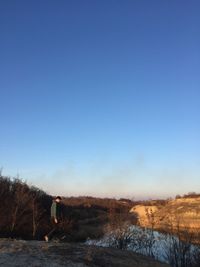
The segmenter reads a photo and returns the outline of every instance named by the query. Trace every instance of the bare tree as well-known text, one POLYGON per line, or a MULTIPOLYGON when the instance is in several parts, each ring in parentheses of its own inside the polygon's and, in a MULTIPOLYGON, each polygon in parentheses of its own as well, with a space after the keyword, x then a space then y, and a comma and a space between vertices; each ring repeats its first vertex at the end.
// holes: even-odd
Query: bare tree
POLYGON ((31 200, 32 216, 32 237, 35 238, 37 233, 38 228, 41 222, 44 218, 45 212, 45 210, 42 204, 43 204, 41 200, 44 195, 46 195, 45 192, 44 192, 36 187, 31 186, 30 190, 32 198, 31 200))
POLYGON ((11 181, 9 177, 3 177, 1 174, 0 176, 0 204, 1 202, 0 209, 0 228, 1 232, 5 234, 9 232, 8 225, 8 218, 9 216, 7 212, 5 211, 9 209, 9 203, 11 199, 10 193, 11 181))
POLYGON ((28 221, 27 216, 30 216, 30 205, 32 198, 30 191, 28 186, 20 180, 16 179, 12 184, 10 190, 12 198, 12 201, 10 207, 10 229, 11 235, 13 234, 16 229, 17 226, 18 228, 28 221))

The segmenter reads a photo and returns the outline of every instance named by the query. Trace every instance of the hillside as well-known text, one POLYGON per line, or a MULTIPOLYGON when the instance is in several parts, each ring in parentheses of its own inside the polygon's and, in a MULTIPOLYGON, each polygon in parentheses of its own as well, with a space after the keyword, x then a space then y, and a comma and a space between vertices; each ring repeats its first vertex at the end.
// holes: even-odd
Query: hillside
POLYGON ((167 267, 168 265, 157 262, 150 258, 136 254, 132 252, 124 251, 108 248, 103 248, 78 244, 60 243, 47 243, 39 241, 24 241, 20 240, 16 241, 5 239, 0 239, 0 266, 9 267, 13 267, 17 266, 24 267, 30 266, 55 267, 89 267, 113 267, 167 267))
POLYGON ((155 228, 167 229, 180 227, 181 229, 186 228, 189 230, 196 230, 194 231, 200 230, 200 196, 196 197, 188 197, 169 200, 165 205, 161 205, 155 202, 151 203, 148 205, 144 205, 142 204, 134 206, 130 211, 133 212, 137 215, 140 225, 145 226, 149 226, 153 223, 155 224, 155 228))

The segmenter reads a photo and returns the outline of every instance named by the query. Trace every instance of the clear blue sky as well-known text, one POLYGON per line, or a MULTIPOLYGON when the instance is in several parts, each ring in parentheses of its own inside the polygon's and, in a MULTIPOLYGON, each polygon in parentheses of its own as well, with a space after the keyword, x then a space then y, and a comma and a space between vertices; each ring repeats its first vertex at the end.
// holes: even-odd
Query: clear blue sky
POLYGON ((197 0, 185 1, 136 0, 132 1, 104 0, 61 0, 57 1, 47 0, 24 1, 18 0, 0 0, 0 7, 0 164, 3 168, 3 173, 11 176, 19 174, 21 178, 53 194, 72 195, 84 195, 126 197, 164 197, 191 191, 200 191, 200 15, 200 2, 197 0))

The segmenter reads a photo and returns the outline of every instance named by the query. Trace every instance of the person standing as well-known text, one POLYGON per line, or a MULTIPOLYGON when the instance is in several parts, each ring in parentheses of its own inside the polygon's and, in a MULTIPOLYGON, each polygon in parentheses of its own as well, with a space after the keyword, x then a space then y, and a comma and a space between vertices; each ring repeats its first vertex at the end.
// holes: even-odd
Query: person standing
POLYGON ((52 228, 50 232, 44 236, 45 241, 47 241, 48 242, 53 236, 54 235, 59 233, 60 231, 60 225, 62 217, 62 215, 61 200, 62 200, 60 196, 57 196, 53 201, 51 207, 51 220, 52 228))

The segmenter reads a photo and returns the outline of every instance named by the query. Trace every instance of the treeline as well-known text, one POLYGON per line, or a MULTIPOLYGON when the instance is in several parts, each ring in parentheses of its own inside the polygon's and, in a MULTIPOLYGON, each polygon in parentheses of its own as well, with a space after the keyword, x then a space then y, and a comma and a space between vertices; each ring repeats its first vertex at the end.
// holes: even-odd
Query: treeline
POLYGON ((145 200, 139 201, 138 200, 137 205, 150 206, 165 206, 167 204, 168 200, 163 199, 160 199, 156 200, 145 200))
POLYGON ((74 207, 74 206, 78 206, 91 207, 104 210, 105 211, 109 211, 109 210, 114 208, 118 210, 123 209, 130 210, 135 203, 133 201, 126 199, 120 199, 118 200, 114 198, 100 198, 88 196, 80 196, 78 197, 65 197, 63 198, 63 202, 67 205, 74 207))
POLYGON ((182 195, 176 195, 175 199, 176 197, 176 199, 187 198, 195 198, 200 197, 200 193, 193 192, 189 192, 189 193, 182 195))

